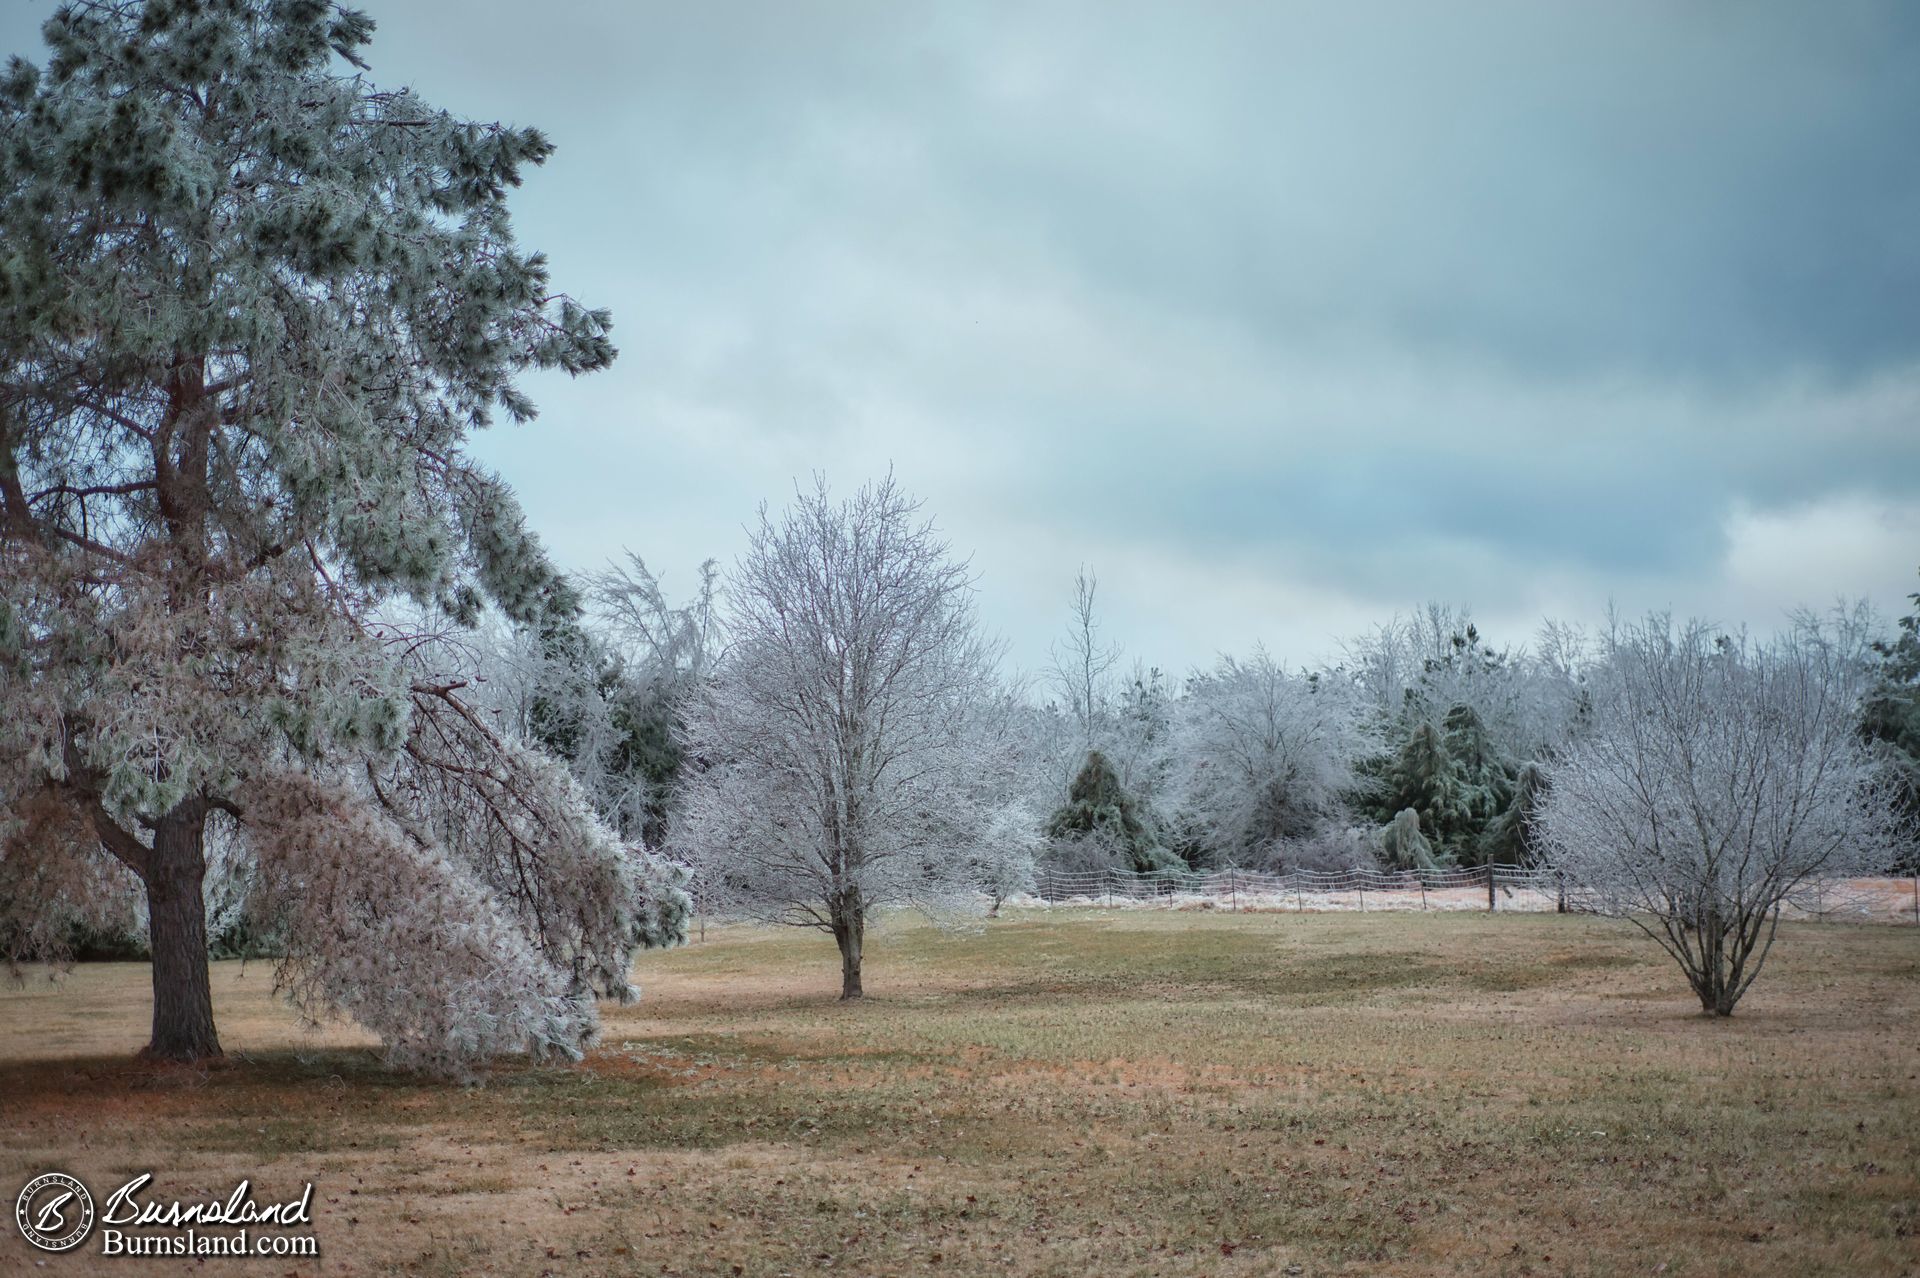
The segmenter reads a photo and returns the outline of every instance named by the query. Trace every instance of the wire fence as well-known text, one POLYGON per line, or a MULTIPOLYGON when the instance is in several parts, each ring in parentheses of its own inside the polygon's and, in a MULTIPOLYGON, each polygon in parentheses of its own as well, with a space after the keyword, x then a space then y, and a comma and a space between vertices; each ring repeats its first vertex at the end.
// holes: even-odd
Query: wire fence
MULTIPOLYGON (((1584 894, 1551 869, 1495 865, 1396 871, 1360 868, 1337 871, 1294 871, 1279 873, 1232 868, 1203 871, 1184 869, 1142 872, 1120 869, 1073 871, 1042 869, 1036 873, 1035 898, 1050 905, 1192 909, 1300 910, 1467 910, 1543 912, 1577 912, 1585 910, 1584 894)), ((1786 903, 1789 916, 1825 920, 1872 919, 1920 924, 1920 879, 1826 879, 1809 883, 1786 903)))
POLYGON ((1081 871, 1041 870, 1036 875, 1035 895, 1049 904, 1157 904, 1171 906, 1202 903, 1244 904, 1249 908, 1366 908, 1369 895, 1380 908, 1515 908, 1535 910, 1567 908, 1561 881, 1552 871, 1510 866, 1479 866, 1398 871, 1358 868, 1339 871, 1293 871, 1279 873, 1232 868, 1200 871, 1181 869, 1142 872, 1116 868, 1081 871))

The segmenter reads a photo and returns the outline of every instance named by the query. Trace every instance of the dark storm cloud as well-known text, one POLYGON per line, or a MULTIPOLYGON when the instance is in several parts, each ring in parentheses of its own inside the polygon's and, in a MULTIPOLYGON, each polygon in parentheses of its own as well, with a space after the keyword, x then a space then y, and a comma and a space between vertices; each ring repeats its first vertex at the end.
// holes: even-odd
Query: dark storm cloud
MULTIPOLYGON (((1433 596, 1469 601, 1516 624, 1548 607, 1591 613, 1609 597, 1767 621, 1811 592, 1908 590, 1920 536, 1920 11, 1903 4, 1227 5, 552 4, 376 2, 375 75, 463 113, 541 125, 562 148, 516 204, 523 239, 550 251, 563 286, 615 311, 621 363, 581 383, 538 378, 543 425, 486 443, 565 560, 592 566, 626 545, 669 567, 732 551, 751 507, 817 467, 848 483, 895 464, 984 572, 986 607, 1034 661, 1080 560, 1102 567, 1120 631, 1175 668, 1263 634, 1302 657, 1356 620, 1433 596)), ((14 48, 30 48, 25 5, 0 18, 14 48)))

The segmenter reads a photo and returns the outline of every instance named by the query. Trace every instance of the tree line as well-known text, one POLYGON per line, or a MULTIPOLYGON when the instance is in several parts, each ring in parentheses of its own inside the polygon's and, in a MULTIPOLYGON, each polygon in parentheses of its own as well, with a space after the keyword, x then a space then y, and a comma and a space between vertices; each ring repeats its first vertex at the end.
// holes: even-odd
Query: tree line
MULTIPOLYGON (((861 995, 861 935, 873 908, 908 904, 937 917, 964 916, 1031 888, 1037 870, 1339 869, 1552 864, 1579 884, 1588 905, 1642 920, 1687 972, 1708 1011, 1728 1014, 1764 960, 1782 901, 1814 877, 1915 870, 1916 612, 1883 636, 1864 606, 1795 615, 1778 635, 1759 637, 1659 615, 1612 623, 1596 633, 1545 621, 1530 646, 1491 642, 1465 612, 1433 604, 1346 641, 1329 663, 1289 668, 1261 647, 1172 680, 1105 637, 1096 576, 1081 570, 1067 598, 1065 630, 1036 678, 1005 673, 972 613, 966 569, 891 476, 837 502, 819 480, 777 518, 763 509, 751 549, 721 587, 708 566, 680 624, 712 639, 700 677, 679 679, 675 661, 592 644, 596 677, 549 665, 508 700, 542 705, 560 687, 586 697, 565 719, 604 718, 619 699, 599 696, 611 671, 638 671, 636 687, 676 690, 655 709, 680 744, 653 838, 692 871, 693 892, 710 909, 821 928, 840 944, 844 997, 861 995)), ((602 772, 616 751, 568 755, 590 793, 623 794, 632 782, 602 772)), ((626 572, 611 593, 660 597, 653 578, 626 572)))

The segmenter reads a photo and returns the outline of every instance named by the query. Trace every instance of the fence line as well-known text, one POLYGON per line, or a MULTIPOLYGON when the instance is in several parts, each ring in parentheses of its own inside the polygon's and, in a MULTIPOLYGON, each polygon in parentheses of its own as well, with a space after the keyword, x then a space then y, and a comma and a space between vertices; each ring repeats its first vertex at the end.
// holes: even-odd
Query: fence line
POLYGON ((1036 895, 1049 902, 1091 899, 1142 901, 1179 897, 1224 898, 1236 904, 1240 897, 1296 897, 1303 907, 1305 898, 1350 893, 1364 899, 1365 893, 1417 894, 1425 906, 1429 893, 1476 888, 1486 893, 1488 909, 1497 909, 1501 900, 1522 893, 1551 899, 1556 908, 1566 908, 1560 877, 1550 870, 1497 865, 1396 871, 1360 868, 1337 871, 1301 870, 1277 873, 1230 868, 1202 871, 1181 868, 1146 872, 1114 868, 1084 871, 1040 870, 1036 877, 1036 895))
MULTIPOLYGON (((1396 871, 1361 868, 1338 871, 1293 871, 1277 873, 1232 868, 1204 871, 1187 869, 1141 872, 1118 869, 1078 871, 1042 869, 1036 873, 1035 895, 1045 902, 1108 906, 1152 904, 1173 908, 1340 909, 1373 909, 1512 910, 1530 912, 1584 910, 1586 895, 1551 869, 1496 865, 1396 871)), ((1873 919, 1920 924, 1920 877, 1818 880, 1807 883, 1787 900, 1787 917, 1810 919, 1873 919)))

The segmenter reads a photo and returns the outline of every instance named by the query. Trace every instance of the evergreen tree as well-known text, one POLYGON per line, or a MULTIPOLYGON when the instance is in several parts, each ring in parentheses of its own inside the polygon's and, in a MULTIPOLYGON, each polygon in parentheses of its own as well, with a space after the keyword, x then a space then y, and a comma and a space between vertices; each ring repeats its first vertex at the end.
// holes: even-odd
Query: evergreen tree
POLYGON ((1862 733, 1895 779, 1900 812, 1910 835, 1901 870, 1920 874, 1920 818, 1920 593, 1909 597, 1916 611, 1899 619, 1894 638, 1873 643, 1879 667, 1862 711, 1862 733))
POLYGON ((1541 805, 1544 801, 1547 785, 1545 772, 1538 763, 1529 762, 1520 769, 1513 783, 1511 797, 1505 809, 1487 825, 1479 841, 1480 862, 1487 864, 1528 865, 1538 861, 1537 831, 1541 805))
POLYGON ((602 695, 608 704, 614 738, 602 768, 617 796, 608 819, 616 822, 623 835, 655 848, 664 846, 669 832, 670 796, 686 756, 680 738, 681 686, 633 670, 617 656, 603 668, 602 695))
POLYGON ((1488 826, 1509 808, 1514 785, 1513 767, 1499 755, 1480 715, 1470 706, 1458 703, 1449 709, 1444 721, 1446 749, 1459 779, 1459 793, 1467 814, 1466 822, 1450 833, 1447 843, 1460 859, 1478 861, 1480 840, 1488 826))
POLYGON ((1472 798, 1439 728, 1425 719, 1416 723, 1387 773, 1385 790, 1387 802, 1396 815, 1406 809, 1414 810, 1427 837, 1442 854, 1453 852, 1464 833, 1473 827, 1472 798))
POLYGON ((544 626, 532 637, 531 696, 525 711, 524 733, 539 747, 565 763, 600 815, 622 838, 657 848, 665 842, 669 795, 684 753, 675 737, 682 684, 657 670, 636 666, 571 617, 559 625, 544 626))
POLYGON ((1420 814, 1412 808, 1402 809, 1375 837, 1380 856, 1389 868, 1400 870, 1421 870, 1439 868, 1450 860, 1437 851, 1422 832, 1420 814))
POLYGON ((535 411, 515 379, 533 368, 588 374, 612 362, 608 318, 555 290, 544 257, 516 245, 505 197, 553 148, 538 131, 465 121, 365 78, 371 19, 319 0, 93 0, 59 6, 43 28, 52 53, 45 72, 17 58, 0 77, 0 860, 34 891, 0 900, 0 931, 28 953, 58 951, 47 930, 76 901, 104 899, 136 877, 147 898, 153 959, 152 1057, 191 1060, 219 1054, 207 974, 207 823, 231 819, 255 866, 249 891, 289 938, 278 980, 311 1016, 345 1012, 383 1036, 395 1061, 449 1070, 498 1050, 575 1050, 594 1027, 593 991, 626 996, 633 949, 680 935, 686 902, 668 868, 621 848, 559 766, 493 731, 467 700, 443 631, 475 621, 489 601, 516 624, 563 627, 578 604, 528 528, 509 487, 468 455, 469 436, 499 416, 524 423, 535 411), (391 622, 408 604, 432 620, 415 631, 391 622))
POLYGON ((604 809, 627 837, 643 839, 649 847, 663 847, 669 835, 673 792, 686 756, 681 740, 685 708, 718 658, 721 629, 716 613, 719 597, 719 566, 709 559, 698 568, 699 585, 685 604, 671 603, 659 580, 640 557, 629 552, 625 561, 587 579, 606 652, 601 669, 601 692, 611 715, 612 743, 599 765, 600 788, 616 800, 604 809))
POLYGON ((538 677, 529 714, 529 732, 539 746, 576 769, 576 774, 594 735, 594 721, 603 706, 602 671, 605 659, 575 613, 540 618, 534 635, 538 658, 538 677))
POLYGON ((1093 839, 1125 858, 1126 867, 1141 872, 1181 868, 1181 860, 1162 845, 1150 823, 1142 818, 1138 804, 1125 790, 1116 772, 1102 751, 1092 750, 1069 788, 1068 801, 1051 816, 1044 830, 1050 839, 1093 839))

